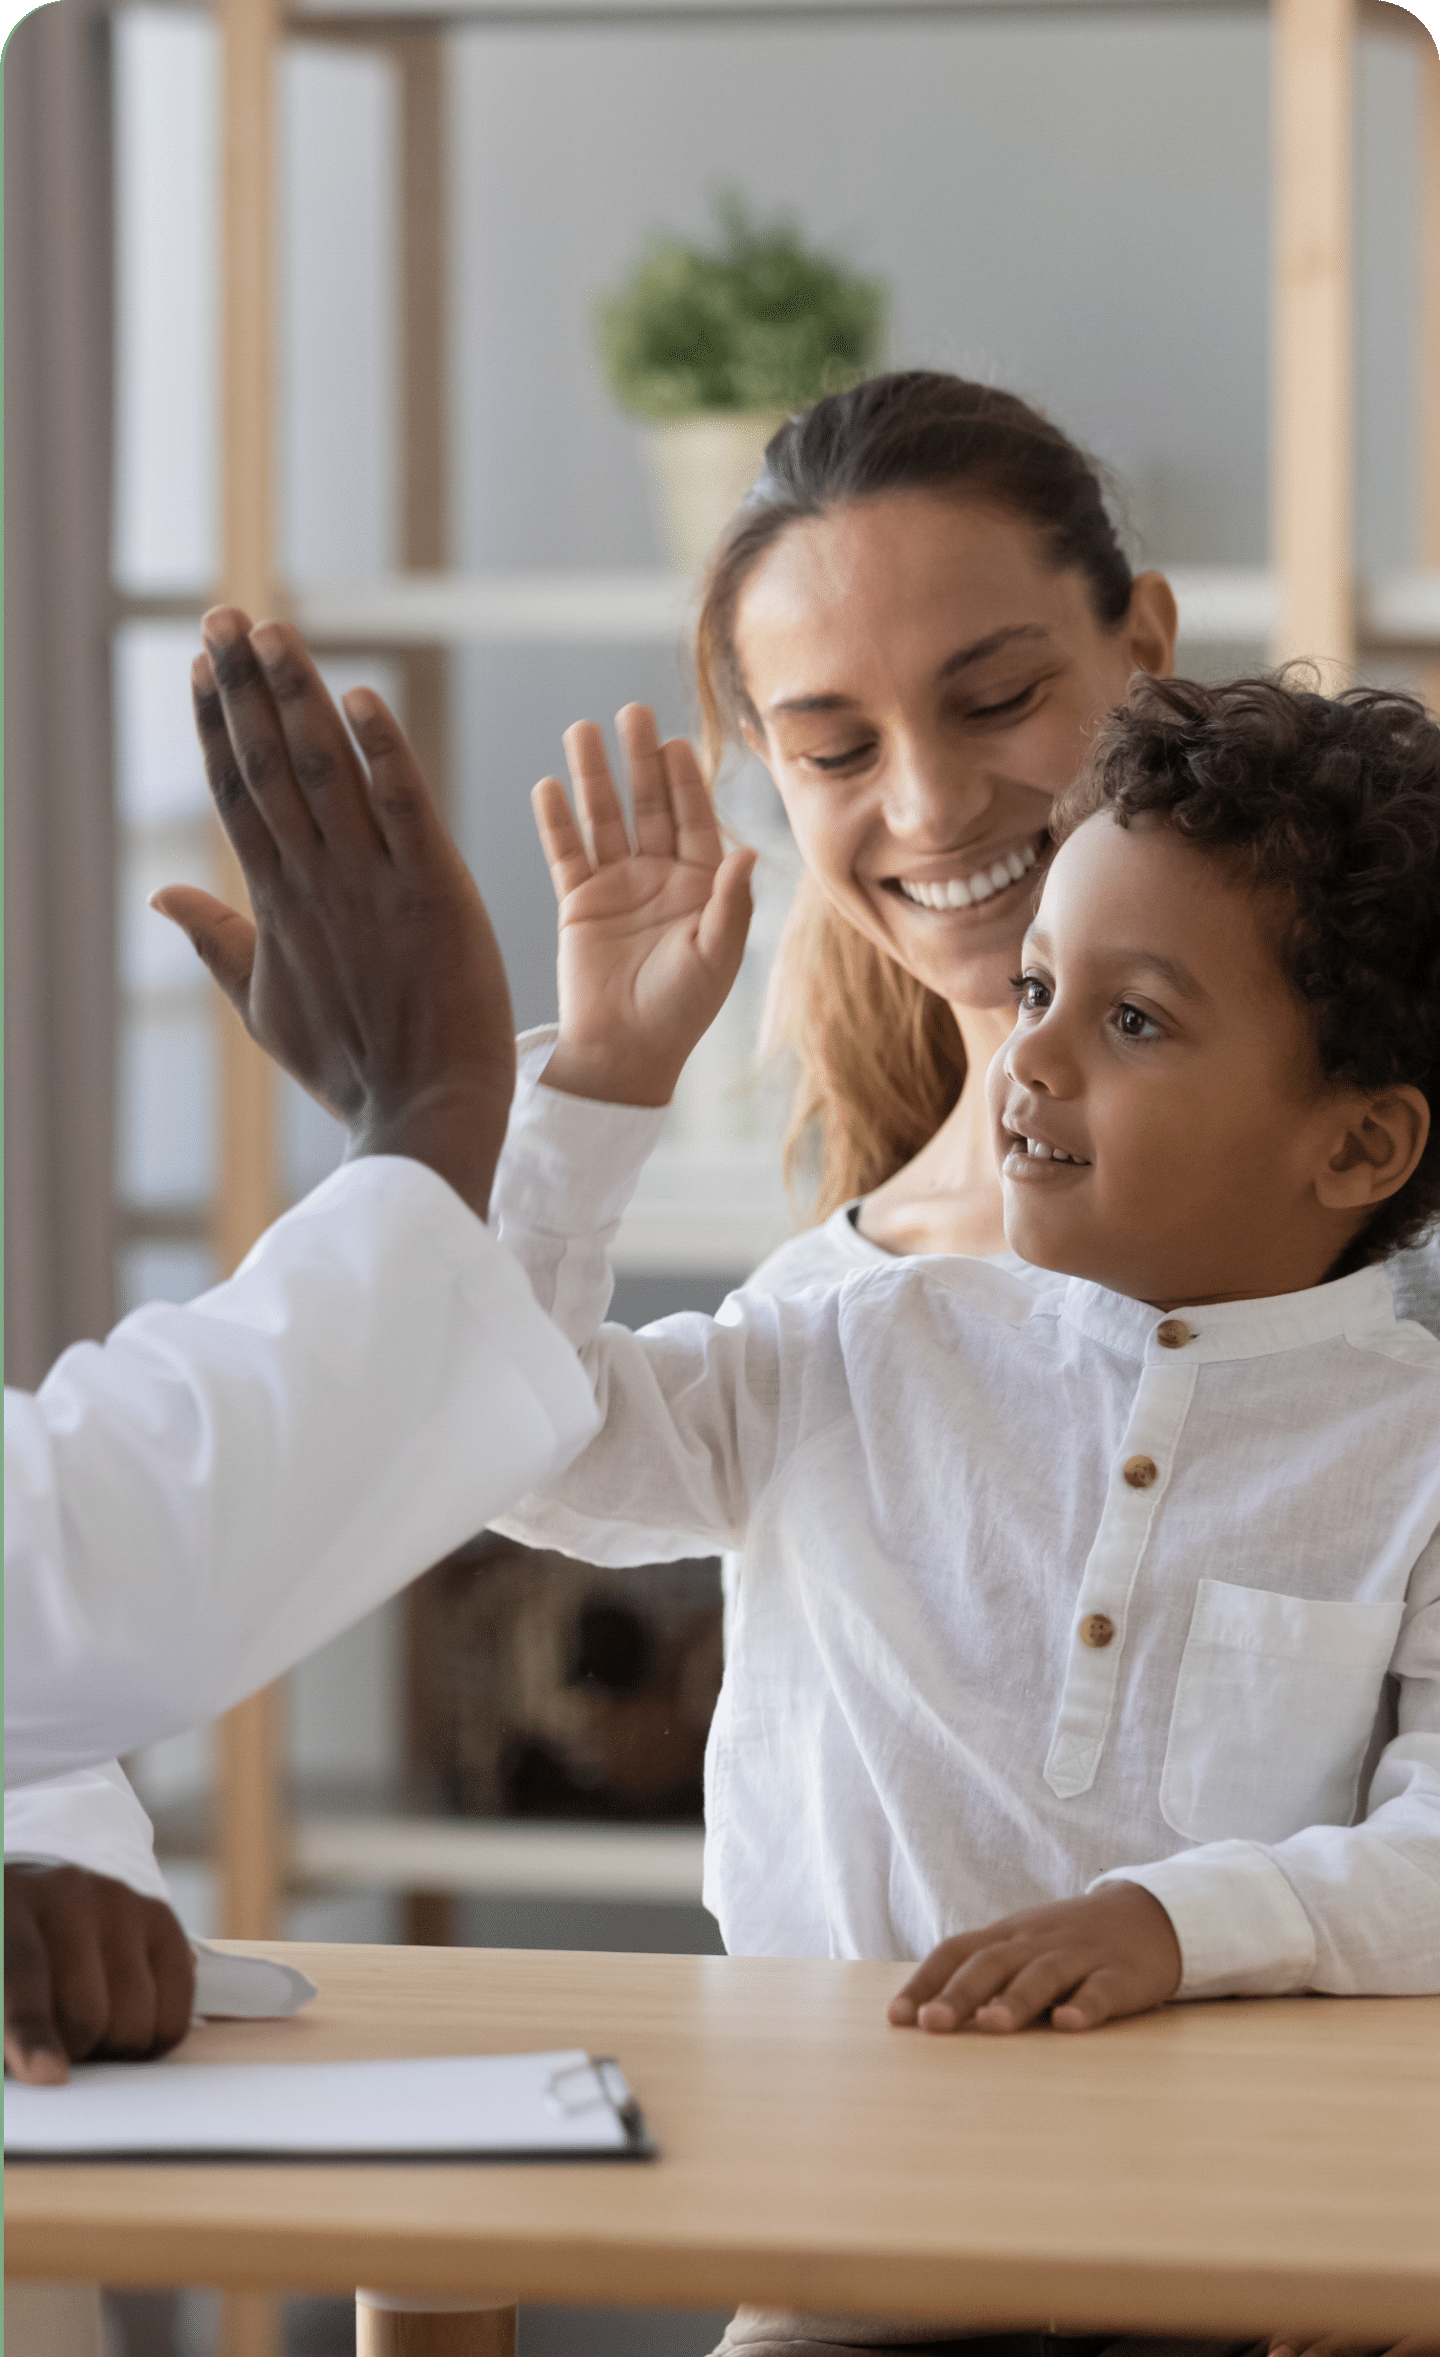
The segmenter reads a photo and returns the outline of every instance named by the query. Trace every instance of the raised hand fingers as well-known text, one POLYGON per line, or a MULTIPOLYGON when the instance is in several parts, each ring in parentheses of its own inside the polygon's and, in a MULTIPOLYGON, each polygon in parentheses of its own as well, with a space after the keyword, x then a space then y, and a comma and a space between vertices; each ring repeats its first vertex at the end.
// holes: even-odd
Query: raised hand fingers
MULTIPOLYGON (((250 633, 250 647, 260 665, 281 739, 279 750, 320 838, 336 853, 373 851, 378 831, 369 792, 342 719, 298 633, 284 624, 264 623, 250 633)), ((258 700, 249 722, 257 745, 272 743, 270 724, 258 700)))
POLYGON ((541 780, 532 791, 532 809, 558 904, 588 879, 594 871, 573 815, 564 785, 552 776, 541 780))
POLYGON ((671 804, 671 789, 653 713, 647 705, 627 704, 616 716, 616 726, 629 768, 636 843, 638 851, 673 859, 676 852, 676 826, 671 804))
POLYGON ((704 783, 692 746, 683 738, 668 739, 661 749, 674 821, 676 854, 683 862, 717 868, 725 854, 713 805, 704 783))
POLYGON ((253 887, 278 867, 279 852, 274 838, 249 793, 228 728, 213 664, 207 651, 196 658, 190 669, 193 715, 207 779, 215 809, 247 881, 253 887))
POLYGON ((211 705, 202 721, 199 705, 200 683, 196 680, 197 716, 207 769, 219 813, 248 877, 256 848, 246 806, 260 818, 277 848, 301 855, 318 840, 318 829, 296 778, 277 710, 249 635, 247 619, 237 608, 216 608, 203 617, 202 633, 229 748, 229 759, 218 782, 211 759, 219 756, 211 705))
POLYGON ((758 854, 748 848, 731 853, 716 873, 709 901, 702 911, 697 932, 697 947, 704 962, 727 992, 740 969, 753 908, 750 880, 758 854))
POLYGON ((368 796, 372 819, 399 869, 404 871, 432 858, 440 838, 448 841, 443 820, 403 732, 381 698, 369 688, 349 691, 341 700, 369 769, 368 796))
POLYGON ((633 855, 628 830, 609 766, 600 729, 593 722, 581 721, 567 729, 563 739, 581 831, 594 867, 621 862, 633 855))

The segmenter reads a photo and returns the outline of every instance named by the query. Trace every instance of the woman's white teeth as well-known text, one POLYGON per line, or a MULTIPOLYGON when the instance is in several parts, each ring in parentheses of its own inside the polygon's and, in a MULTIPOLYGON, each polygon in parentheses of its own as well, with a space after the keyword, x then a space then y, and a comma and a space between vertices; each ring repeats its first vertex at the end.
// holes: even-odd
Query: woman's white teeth
POLYGON ((1042 1160, 1051 1159, 1063 1162, 1080 1161, 1080 1157, 1073 1157, 1064 1150, 1034 1139, 1026 1138, 1023 1142, 1027 1156, 1042 1160))
POLYGON ((931 884, 898 879, 902 893, 913 902, 934 909, 966 907, 980 902, 1021 879, 1037 863, 1038 845, 1032 842, 1019 851, 1013 851, 967 879, 931 884))

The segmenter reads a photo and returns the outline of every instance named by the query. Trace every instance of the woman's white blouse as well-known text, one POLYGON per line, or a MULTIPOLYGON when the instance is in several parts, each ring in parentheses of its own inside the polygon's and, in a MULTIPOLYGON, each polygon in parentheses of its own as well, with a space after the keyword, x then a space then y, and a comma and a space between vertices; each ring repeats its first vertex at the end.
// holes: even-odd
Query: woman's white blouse
POLYGON ((786 1297, 742 1291, 712 1320, 683 1314, 637 1334, 600 1325, 611 1289, 605 1249, 662 1117, 565 1097, 538 1085, 549 1041, 527 1047, 491 1219, 593 1375, 604 1430, 565 1475, 501 1523, 522 1539, 625 1564, 744 1546, 745 1564, 708 1759, 706 1895, 732 1952, 911 1958, 951 1934, 1120 1873, 1149 1887, 1171 1914, 1184 1954, 1182 1993, 1435 1990, 1440 1977, 1440 1343, 1396 1318, 1383 1270, 1278 1299, 1206 1307, 1174 1318, 1080 1280, 962 1257, 888 1260, 786 1297))

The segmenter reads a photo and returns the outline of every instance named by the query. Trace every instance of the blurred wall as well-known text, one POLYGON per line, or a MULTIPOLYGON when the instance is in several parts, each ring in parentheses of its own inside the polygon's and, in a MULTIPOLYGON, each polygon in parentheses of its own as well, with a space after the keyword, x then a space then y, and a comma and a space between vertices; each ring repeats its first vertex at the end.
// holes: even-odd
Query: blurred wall
MULTIPOLYGON (((612 411, 590 352, 590 304, 628 266, 650 226, 704 234, 714 187, 735 183, 760 211, 792 209, 813 238, 891 284, 890 362, 953 368, 1002 382, 1038 401, 1126 478, 1135 533, 1151 558, 1196 565, 1263 563, 1267 540, 1269 102, 1266 17, 1194 10, 1137 18, 1021 16, 863 27, 466 31, 453 41, 455 557, 462 565, 536 567, 654 565, 660 550, 639 428, 612 411)), ((685 672, 673 655, 468 652, 457 665, 456 798, 463 841, 483 884, 505 880, 499 922, 522 1021, 553 1010, 551 895, 530 835, 527 787, 557 760, 559 728, 582 712, 606 719, 628 695, 655 699, 671 727, 690 718, 685 672)), ((1366 37, 1358 44, 1360 550, 1367 568, 1409 561, 1413 451, 1414 64, 1407 40, 1366 37)))

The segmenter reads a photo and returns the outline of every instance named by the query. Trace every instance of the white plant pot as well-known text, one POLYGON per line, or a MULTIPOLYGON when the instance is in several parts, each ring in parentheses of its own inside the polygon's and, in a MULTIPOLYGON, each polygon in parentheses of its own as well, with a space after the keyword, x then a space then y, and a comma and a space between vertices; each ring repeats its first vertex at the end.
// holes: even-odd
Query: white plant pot
POLYGON ((676 568, 690 575, 701 568, 728 522, 761 472, 765 446, 783 421, 785 413, 711 412, 649 426, 647 437, 655 473, 669 556, 676 568))

